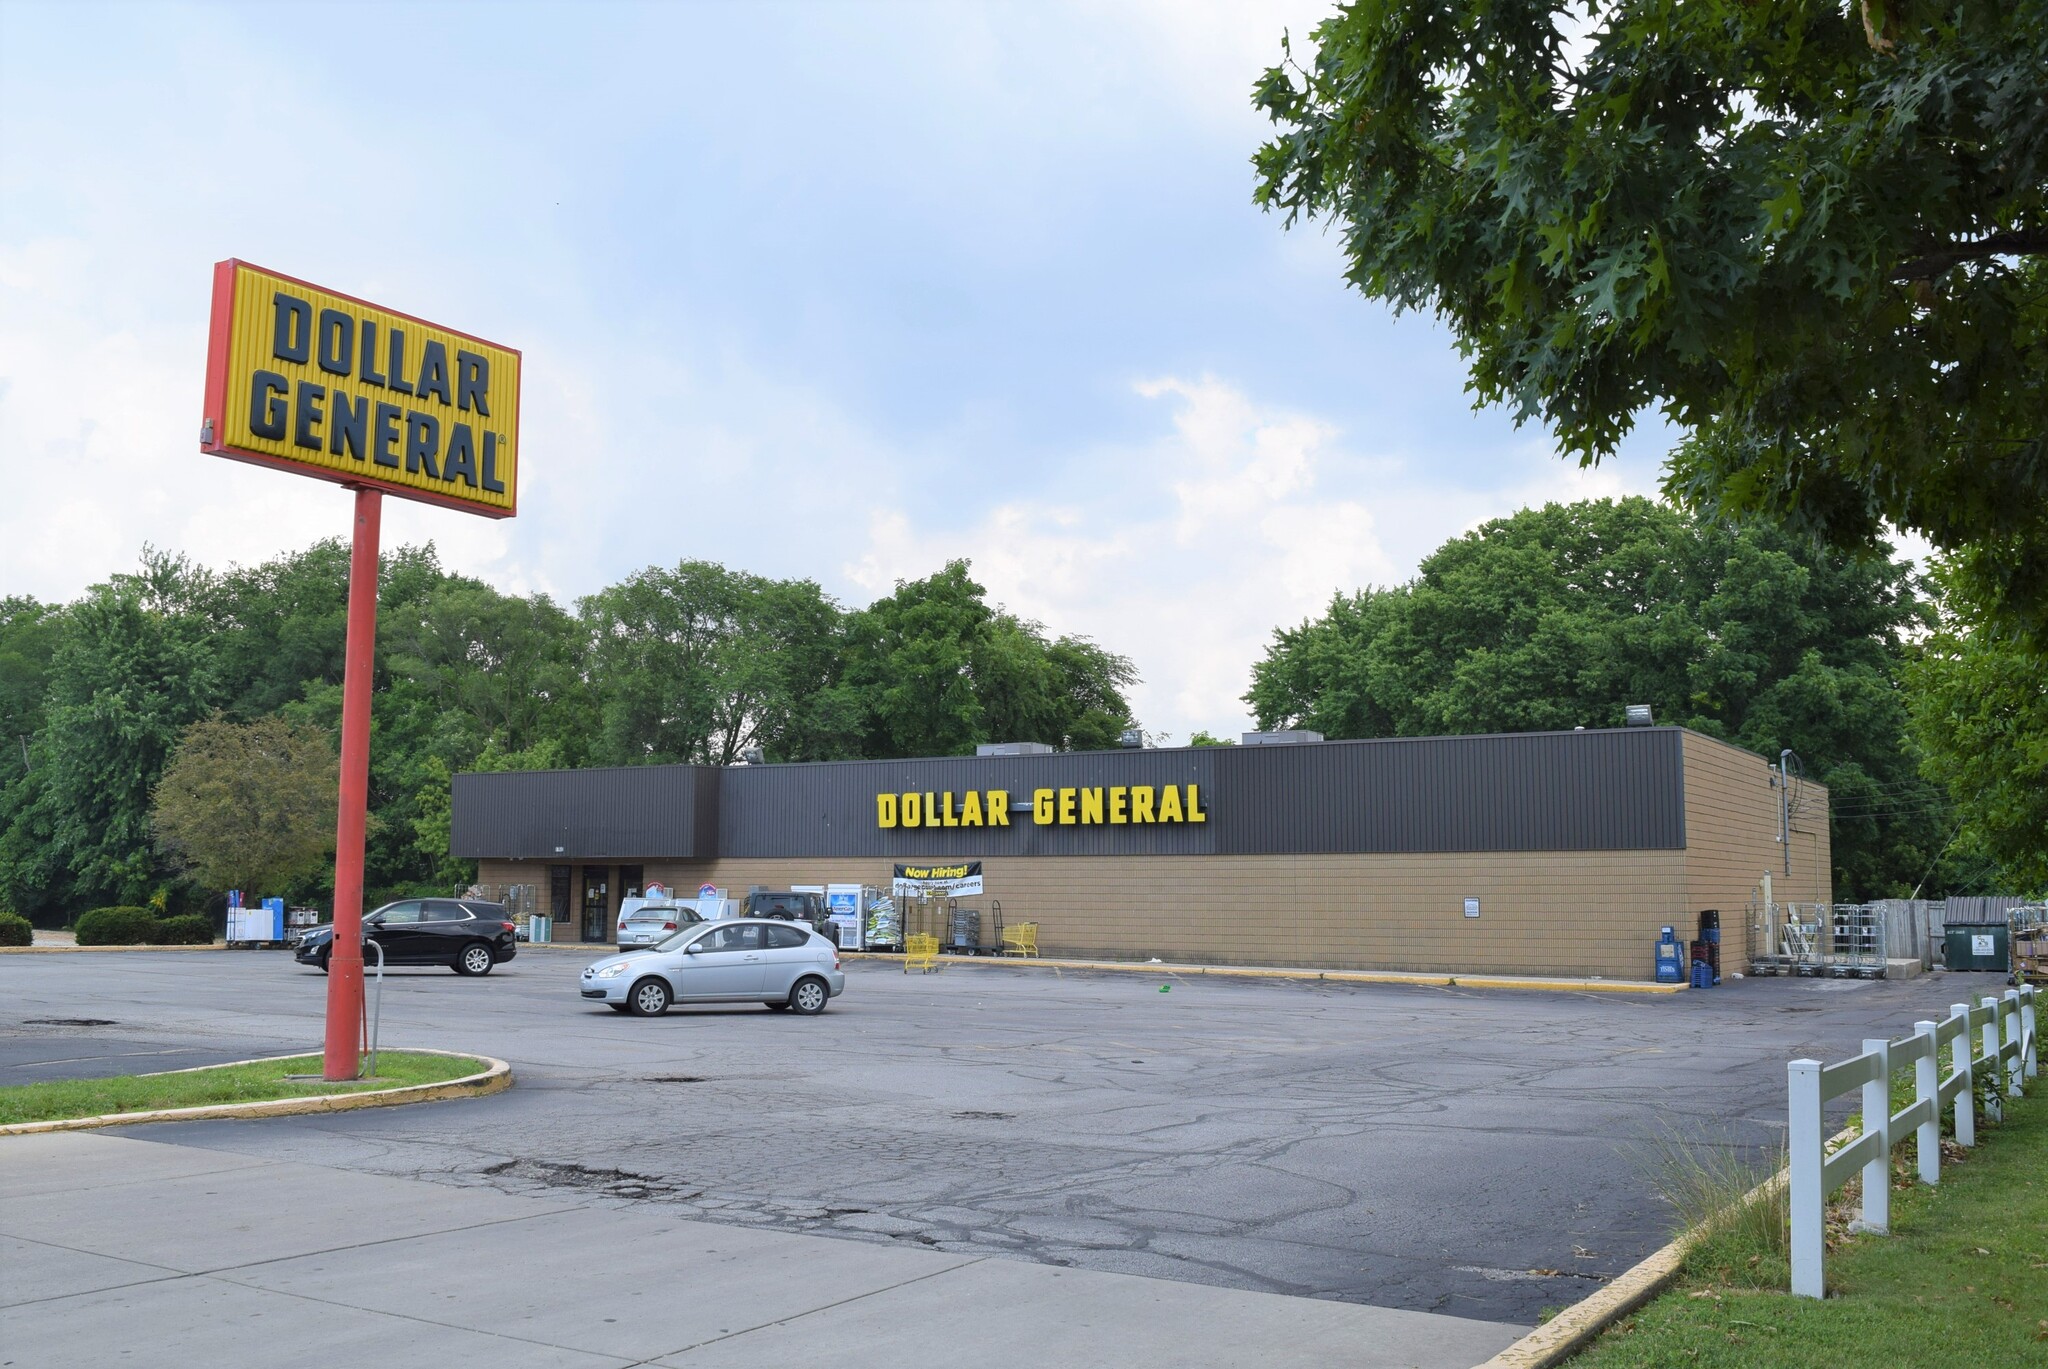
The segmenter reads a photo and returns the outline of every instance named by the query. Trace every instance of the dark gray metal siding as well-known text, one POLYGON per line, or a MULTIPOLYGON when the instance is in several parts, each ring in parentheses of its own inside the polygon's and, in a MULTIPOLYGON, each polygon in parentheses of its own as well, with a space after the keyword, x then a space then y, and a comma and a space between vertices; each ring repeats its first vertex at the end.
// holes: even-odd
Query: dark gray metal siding
POLYGON ((706 858, 716 854, 718 769, 692 766, 649 766, 563 771, 460 774, 453 781, 452 848, 457 857, 568 860, 632 859, 645 857, 706 858))
POLYGON ((1685 840, 1681 730, 1651 728, 1263 746, 711 768, 683 766, 457 776, 454 793, 454 845, 457 856, 582 859, 823 857, 856 856, 908 859, 1032 855, 1269 854, 1683 849, 1685 840), (1196 784, 1209 820, 1202 824, 1036 826, 1028 807, 1034 788, 1196 784), (1007 827, 882 829, 876 823, 877 793, 962 792, 1002 788, 1024 805, 1007 827))
POLYGON ((1681 730, 1664 728, 1358 741, 1270 747, 1225 748, 1218 754, 1217 793, 1219 851, 1229 853, 1411 852, 1678 849, 1685 845, 1681 730))
POLYGON ((721 791, 719 847, 720 857, 840 856, 899 856, 907 859, 1044 854, 1209 854, 1217 850, 1217 822, 1136 826, 1035 826, 1028 806, 1035 788, 1129 785, 1197 784, 1206 809, 1213 803, 1214 748, 737 767, 724 772, 721 791), (1010 827, 882 829, 876 823, 877 793, 962 792, 1003 788, 1026 808, 1011 813, 1010 827))

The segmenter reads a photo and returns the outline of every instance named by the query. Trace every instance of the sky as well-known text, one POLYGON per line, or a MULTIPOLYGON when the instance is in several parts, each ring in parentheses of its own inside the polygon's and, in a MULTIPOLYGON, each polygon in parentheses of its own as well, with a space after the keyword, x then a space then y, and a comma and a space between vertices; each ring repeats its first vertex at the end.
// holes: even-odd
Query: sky
POLYGON ((1405 581, 1433 548, 1484 521, 1552 500, 1654 492, 1669 434, 1653 423, 1596 471, 1557 458, 1544 432, 1471 407, 1456 349, 1431 318, 1392 312, 1346 288, 1335 238, 1258 211, 1249 158, 1268 128, 1248 100, 1256 76, 1334 7, 1323 3, 919 4, 49 4, 0 0, 0 592, 63 601, 135 563, 145 543, 224 568, 348 534, 350 500, 337 486, 200 454, 198 429, 212 263, 232 256, 519 348, 524 353, 519 516, 504 522, 388 499, 385 544, 434 542, 447 568, 568 603, 647 565, 703 558, 770 577, 810 577, 850 608, 965 556, 995 603, 1131 657, 1143 679, 1131 698, 1147 732, 1168 740, 1251 727, 1241 695, 1274 630, 1316 615, 1335 592, 1405 581))

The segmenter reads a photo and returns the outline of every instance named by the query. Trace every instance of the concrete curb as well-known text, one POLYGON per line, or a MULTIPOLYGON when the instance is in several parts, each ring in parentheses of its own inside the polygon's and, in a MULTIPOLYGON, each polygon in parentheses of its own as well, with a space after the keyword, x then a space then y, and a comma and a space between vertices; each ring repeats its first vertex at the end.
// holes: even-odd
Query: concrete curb
POLYGON ((1569 1307, 1475 1369, 1552 1369, 1583 1349, 1612 1323, 1660 1293, 1677 1278, 1694 1235, 1689 1231, 1655 1252, 1588 1297, 1569 1307))
MULTIPOLYGON (((1483 975, 1381 971, 1354 971, 1136 963, 1014 957, 940 956, 940 966, 991 967, 1023 967, 1123 972, 1153 975, 1210 976, 1445 987, 1658 994, 1682 993, 1688 986, 1629 981, 1529 978, 1483 975)), ((841 959, 902 960, 898 953, 841 951, 841 959)))
MULTIPOLYGON (((1552 1369, 1578 1354, 1612 1324, 1665 1290, 1680 1274, 1687 1253, 1702 1234, 1699 1228, 1689 1229, 1586 1298, 1572 1305, 1474 1369, 1552 1369)), ((1785 1166, 1741 1197, 1737 1209, 1758 1201, 1788 1183, 1789 1168, 1785 1166)), ((1825 1149, 1831 1152, 1855 1137, 1846 1127, 1825 1143, 1825 1149)))
POLYGON ((66 945, 33 945, 26 947, 0 947, 0 955, 23 954, 48 954, 162 951, 217 951, 230 949, 225 943, 215 942, 202 945, 104 945, 88 946, 66 945))
MULTIPOLYGON (((463 1052, 417 1049, 410 1053, 481 1059, 489 1066, 484 1071, 452 1080, 390 1089, 91 1116, 0 1125, 0 1136, 94 1129, 162 1122, 285 1116, 334 1112, 494 1094, 509 1088, 514 1080, 508 1062, 463 1052)), ((178 1074, 295 1057, 280 1056, 157 1073, 178 1074)))

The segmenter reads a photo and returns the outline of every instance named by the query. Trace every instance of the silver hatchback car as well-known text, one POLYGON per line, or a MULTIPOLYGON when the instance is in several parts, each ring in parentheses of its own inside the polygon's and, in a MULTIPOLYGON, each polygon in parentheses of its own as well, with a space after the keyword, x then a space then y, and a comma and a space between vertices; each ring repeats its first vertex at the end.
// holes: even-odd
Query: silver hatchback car
POLYGON ((672 1003, 761 1002, 773 1010, 792 1010, 805 1015, 817 1014, 844 989, 845 981, 834 944, 801 923, 761 919, 734 919, 686 926, 655 946, 607 957, 583 969, 580 985, 581 998, 637 1015, 661 1015, 672 1003))

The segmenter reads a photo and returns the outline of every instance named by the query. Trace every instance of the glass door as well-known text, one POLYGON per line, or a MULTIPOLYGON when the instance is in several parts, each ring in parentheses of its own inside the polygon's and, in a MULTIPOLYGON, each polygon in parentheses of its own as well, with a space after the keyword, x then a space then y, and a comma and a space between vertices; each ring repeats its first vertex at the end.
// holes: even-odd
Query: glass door
POLYGON ((609 942, 612 938, 609 892, 608 867, 584 866, 582 884, 582 915, 581 938, 586 943, 609 942))

